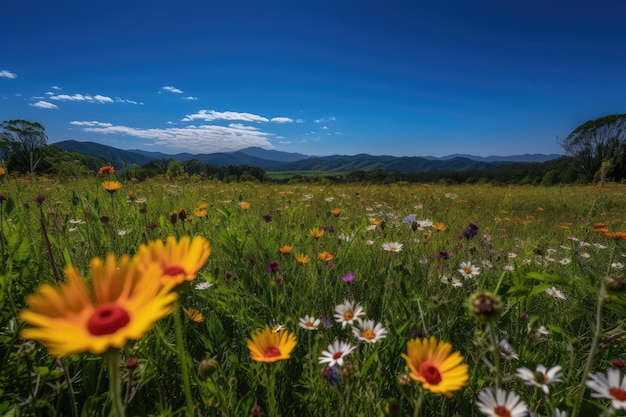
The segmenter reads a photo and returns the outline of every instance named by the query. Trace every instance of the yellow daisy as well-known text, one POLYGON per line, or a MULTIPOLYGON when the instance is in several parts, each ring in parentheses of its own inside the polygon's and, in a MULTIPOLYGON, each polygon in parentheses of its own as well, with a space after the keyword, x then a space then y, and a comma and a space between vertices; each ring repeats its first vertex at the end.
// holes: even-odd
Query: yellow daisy
POLYGON ((435 393, 441 393, 451 398, 452 392, 463 388, 467 383, 469 377, 467 364, 462 364, 463 356, 458 352, 452 352, 452 346, 449 342, 438 341, 433 335, 428 339, 413 339, 407 343, 407 354, 400 355, 405 359, 410 370, 410 377, 415 380, 421 382, 423 387, 435 393))
POLYGON ((175 236, 168 236, 166 243, 160 240, 153 241, 140 245, 138 252, 135 256, 138 260, 140 270, 146 270, 153 264, 158 265, 161 272, 160 282, 163 285, 170 281, 174 281, 176 285, 182 284, 183 282, 193 280, 212 252, 209 242, 204 238, 200 236, 196 236, 192 239, 188 236, 184 236, 177 242, 175 236))
POLYGON ((296 260, 299 264, 305 264, 309 262, 309 256, 305 254, 298 254, 294 256, 296 260))
POLYGON ((265 329, 256 331, 247 342, 250 352, 252 360, 259 362, 275 362, 280 360, 289 359, 291 351, 293 350, 297 343, 294 333, 284 330, 276 332, 272 331, 269 327, 265 327, 265 329))
POLYGON ((324 230, 317 227, 316 227, 309 230, 311 237, 315 239, 318 239, 324 235, 324 230))
POLYGON ((290 254, 293 250, 293 246, 287 245, 285 245, 279 248, 279 252, 282 254, 290 254))
POLYGON ((125 254, 117 265, 114 255, 110 254, 104 261, 98 257, 91 260, 91 269, 93 294, 85 287, 85 280, 73 265, 66 268, 67 281, 57 286, 43 284, 35 294, 29 295, 26 299, 28 308, 21 311, 19 316, 21 320, 32 326, 22 330, 20 336, 24 339, 38 340, 46 346, 51 355, 59 357, 88 351, 95 354, 101 354, 112 348, 121 348, 129 340, 138 340, 161 318, 170 312, 178 295, 171 291, 173 284, 162 287, 159 283, 160 270, 154 266, 143 272, 139 271, 136 262, 125 254))
POLYGON ((114 193, 122 187, 121 183, 117 181, 103 181, 102 184, 103 188, 108 192, 112 194, 114 193))

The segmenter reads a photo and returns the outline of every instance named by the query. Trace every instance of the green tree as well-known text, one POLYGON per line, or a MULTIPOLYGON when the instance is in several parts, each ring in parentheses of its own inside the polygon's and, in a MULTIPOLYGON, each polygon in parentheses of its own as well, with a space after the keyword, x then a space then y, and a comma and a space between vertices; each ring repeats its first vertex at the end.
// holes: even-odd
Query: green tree
POLYGON ((2 122, 2 133, 0 133, 0 150, 3 159, 7 159, 7 165, 13 170, 25 172, 35 173, 36 168, 42 158, 41 150, 47 145, 47 136, 44 128, 40 123, 23 120, 11 120, 2 122))
POLYGON ((626 113, 617 115, 611 115, 588 121, 574 130, 561 144, 564 150, 573 160, 576 166, 588 181, 592 180, 604 162, 608 161, 614 168, 614 173, 621 179, 626 175, 626 113))

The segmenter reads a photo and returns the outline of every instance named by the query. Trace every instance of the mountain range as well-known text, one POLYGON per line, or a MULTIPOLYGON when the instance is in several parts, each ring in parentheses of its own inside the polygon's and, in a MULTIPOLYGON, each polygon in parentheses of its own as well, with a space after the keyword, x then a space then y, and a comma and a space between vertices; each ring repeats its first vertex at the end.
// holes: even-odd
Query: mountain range
POLYGON ((180 153, 175 155, 141 150, 124 150, 92 142, 81 142, 73 139, 49 144, 65 150, 103 159, 117 168, 132 165, 144 165, 156 159, 174 159, 183 162, 194 159, 206 164, 217 166, 240 165, 254 166, 267 171, 283 172, 302 171, 312 171, 345 173, 361 170, 365 171, 380 170, 391 172, 411 173, 443 171, 488 170, 505 164, 516 163, 545 162, 563 156, 556 154, 528 154, 512 156, 495 156, 483 157, 464 154, 453 154, 442 157, 425 156, 419 157, 374 156, 368 154, 315 156, 251 147, 232 152, 224 152, 205 154, 180 153))

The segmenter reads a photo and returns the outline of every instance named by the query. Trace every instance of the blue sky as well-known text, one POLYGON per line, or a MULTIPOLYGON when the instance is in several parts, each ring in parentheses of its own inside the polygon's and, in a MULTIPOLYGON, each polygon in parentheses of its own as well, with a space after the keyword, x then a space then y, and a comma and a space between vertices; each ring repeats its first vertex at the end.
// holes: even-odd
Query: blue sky
POLYGON ((19 0, 4 5, 0 33, 0 120, 24 119, 43 123, 51 143, 69 139, 92 141, 124 149, 202 153, 232 151, 251 146, 315 155, 370 153, 374 155, 418 156, 463 153, 483 156, 534 153, 563 153, 556 137, 564 138, 581 123, 610 114, 626 113, 626 3, 621 0, 571 1, 554 0, 488 1, 254 0, 221 2, 144 0, 95 2, 19 0))

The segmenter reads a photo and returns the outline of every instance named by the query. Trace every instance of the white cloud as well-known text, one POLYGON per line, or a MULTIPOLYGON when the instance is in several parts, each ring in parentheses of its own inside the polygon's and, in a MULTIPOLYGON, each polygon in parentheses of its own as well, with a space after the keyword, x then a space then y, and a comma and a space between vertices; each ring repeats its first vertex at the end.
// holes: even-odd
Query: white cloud
POLYGON ((144 103, 143 102, 139 102, 132 100, 124 99, 117 97, 116 96, 115 101, 119 103, 124 103, 136 105, 144 105, 144 103))
POLYGON ((182 94, 183 92, 183 91, 172 86, 164 86, 163 85, 162 90, 168 91, 172 93, 178 94, 182 94))
POLYGON ((114 126, 110 123, 104 123, 96 121, 73 121, 69 123, 77 126, 84 126, 95 127, 93 126, 100 127, 110 127, 114 126))
POLYGON ((271 122, 280 123, 291 123, 294 121, 290 118, 284 117, 275 117, 271 119, 271 122))
POLYGON ((58 109, 58 106, 52 103, 50 103, 42 100, 35 103, 31 104, 31 106, 44 109, 58 109))
POLYGON ((181 120, 187 122, 195 120, 213 121, 214 120, 240 120, 250 122, 267 122, 270 120, 261 116, 249 113, 232 112, 230 111, 223 112, 219 112, 212 110, 200 110, 198 113, 187 115, 181 120))
POLYGON ((115 101, 111 98, 106 96, 101 95, 97 95, 93 96, 89 95, 75 94, 71 95, 63 94, 57 95, 53 92, 46 92, 46 95, 48 95, 48 99, 58 101, 73 101, 77 102, 81 101, 85 101, 93 103, 112 103, 115 101))
POLYGON ((283 144, 291 144, 294 142, 290 141, 281 141, 278 143, 283 144))
POLYGON ((329 128, 326 126, 321 126, 320 129, 322 130, 326 130, 329 128))
POLYGON ((198 100, 198 98, 196 97, 190 96, 186 96, 188 97, 183 97, 183 99, 188 100, 198 100))
POLYGON ((335 116, 331 116, 329 117, 325 117, 318 119, 313 122, 317 123, 326 123, 331 122, 336 120, 335 116))
POLYGON ((226 126, 205 125, 197 126, 192 125, 181 128, 174 127, 163 129, 151 128, 147 129, 137 128, 94 121, 74 121, 70 123, 75 126, 82 126, 84 131, 93 133, 123 135, 139 138, 150 141, 153 146, 168 147, 195 153, 208 153, 233 151, 253 146, 268 149, 274 148, 268 138, 274 135, 257 129, 237 124, 226 126))
POLYGON ((17 74, 11 72, 7 70, 0 70, 0 78, 6 78, 13 79, 17 78, 17 74))
POLYGON ((56 86, 52 86, 51 89, 57 90, 61 90, 61 88, 55 85, 56 86))

